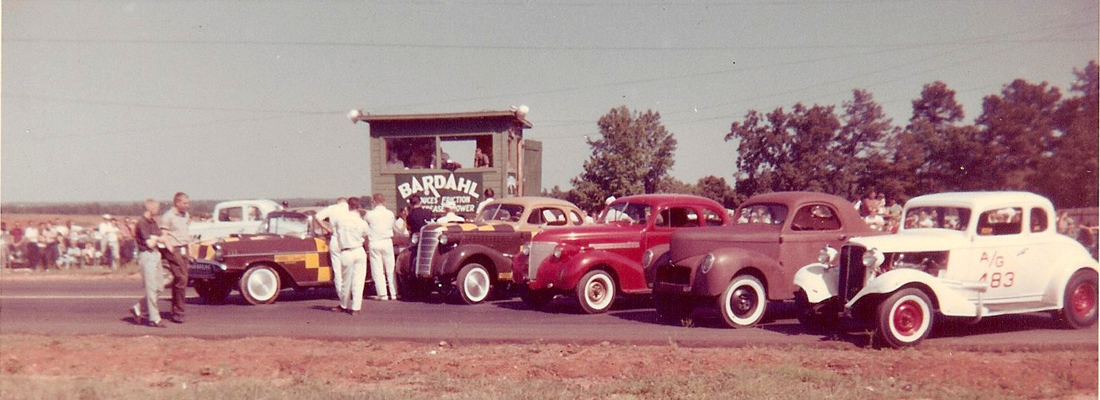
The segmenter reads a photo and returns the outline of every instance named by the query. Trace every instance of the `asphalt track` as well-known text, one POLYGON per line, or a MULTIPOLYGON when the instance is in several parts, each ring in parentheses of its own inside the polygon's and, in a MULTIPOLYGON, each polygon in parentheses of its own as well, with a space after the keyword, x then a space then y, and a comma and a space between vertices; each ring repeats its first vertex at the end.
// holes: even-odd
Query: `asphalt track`
MULTIPOLYGON (((624 299, 610 312, 600 315, 582 315, 574 301, 559 296, 546 311, 529 310, 517 299, 502 299, 475 306, 459 305, 437 299, 427 302, 365 301, 362 315, 352 316, 327 310, 336 304, 333 289, 284 290, 274 305, 248 306, 235 291, 224 305, 206 305, 189 289, 187 322, 160 329, 143 326, 131 321, 127 308, 138 300, 141 290, 140 280, 0 279, 0 333, 140 336, 147 335, 211 338, 270 336, 338 340, 374 339, 379 340, 444 341, 455 343, 578 343, 675 344, 683 346, 796 346, 857 348, 869 345, 869 336, 856 330, 830 337, 805 333, 786 304, 772 304, 767 322, 755 328, 738 330, 724 328, 716 314, 697 310, 694 327, 684 327, 661 324, 645 299, 624 299)), ((1064 348, 1096 351, 1098 342, 1097 327, 1081 330, 1062 329, 1048 313, 987 318, 976 324, 940 324, 922 347, 993 350, 1064 348)), ((168 300, 160 301, 162 314, 168 310, 168 300)))

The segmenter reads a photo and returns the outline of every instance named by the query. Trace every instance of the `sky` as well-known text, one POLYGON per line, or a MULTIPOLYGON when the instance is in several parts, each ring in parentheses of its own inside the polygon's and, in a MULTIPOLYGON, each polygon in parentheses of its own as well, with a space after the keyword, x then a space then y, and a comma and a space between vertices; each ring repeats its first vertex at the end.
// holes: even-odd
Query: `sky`
POLYGON ((591 153, 584 137, 598 137, 597 119, 621 104, 635 111, 656 110, 679 143, 671 175, 690 184, 709 174, 733 181, 737 146, 723 137, 750 110, 767 111, 800 103, 842 106, 856 88, 870 91, 896 125, 905 125, 923 85, 939 80, 955 91, 969 122, 981 113, 981 100, 1015 79, 1049 83, 1067 93, 1077 70, 1098 58, 1100 10, 1095 0, 766 0, 701 1, 549 0, 356 1, 214 0, 3 0, 0 78, 0 202, 136 201, 148 197, 167 199, 180 190, 197 199, 272 198, 328 198, 369 192, 368 124, 352 124, 345 115, 354 108, 376 115, 501 110, 528 105, 526 138, 543 141, 543 186, 569 188, 591 153))

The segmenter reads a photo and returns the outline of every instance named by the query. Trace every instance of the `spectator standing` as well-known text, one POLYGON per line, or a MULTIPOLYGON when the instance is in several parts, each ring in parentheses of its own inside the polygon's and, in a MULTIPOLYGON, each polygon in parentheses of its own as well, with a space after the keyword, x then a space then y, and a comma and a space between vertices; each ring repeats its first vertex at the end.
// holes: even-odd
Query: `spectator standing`
POLYGON ((409 198, 409 204, 411 208, 408 217, 408 225, 410 233, 410 236, 419 235, 421 229, 433 220, 433 215, 431 211, 421 206, 421 201, 419 197, 415 195, 409 198))
POLYGON ((9 255, 12 251, 13 239, 7 227, 7 222, 0 222, 0 268, 9 268, 9 255))
POLYGON ((135 224, 130 218, 127 217, 116 226, 118 229, 120 256, 120 263, 124 265, 128 263, 134 259, 136 244, 134 232, 135 224))
POLYGON ((40 223, 40 233, 41 237, 40 241, 45 243, 44 252, 44 258, 43 269, 48 270, 50 266, 59 267, 58 260, 60 257, 60 238, 59 233, 55 226, 48 222, 40 223))
POLYGON ((440 224, 453 223, 463 222, 466 221, 462 217, 457 215, 454 211, 456 204, 452 201, 444 201, 442 205, 444 215, 437 219, 436 222, 440 224))
MULTIPOLYGON (((111 217, 103 234, 109 253, 109 264, 112 271, 117 270, 120 262, 120 244, 119 237, 120 233, 116 218, 111 217)), ((104 254, 108 254, 106 250, 104 254)))
POLYGON ((24 254, 29 267, 37 269, 40 263, 39 236, 39 232, 37 227, 31 221, 27 221, 27 226, 24 230, 23 241, 24 254))
POLYGON ((188 250, 191 238, 189 231, 191 216, 189 212, 189 196, 182 192, 177 192, 173 198, 173 206, 161 218, 160 227, 165 248, 161 249, 162 258, 168 262, 169 269, 173 276, 172 289, 172 313, 170 320, 176 323, 185 323, 185 302, 188 279, 188 269, 190 261, 188 250))
POLYGON ((474 168, 485 167, 491 167, 491 160, 489 156, 479 147, 475 149, 474 158, 474 168))
POLYGON ((495 200, 495 191, 491 188, 486 188, 484 192, 483 192, 485 199, 478 204, 476 209, 475 214, 479 215, 485 207, 490 203, 495 200))
POLYGON ((144 288, 144 297, 132 306, 130 310, 135 319, 140 322, 143 314, 142 309, 144 308, 147 324, 152 327, 165 328, 166 324, 161 318, 157 303, 160 294, 165 288, 162 270, 161 255, 157 245, 162 242, 160 228, 156 220, 160 210, 159 202, 150 198, 144 201, 145 212, 135 225, 134 237, 138 255, 137 259, 142 273, 144 288))
POLYGON ((395 257, 392 239, 396 220, 395 214, 385 207, 385 196, 380 193, 375 193, 372 198, 373 208, 365 214, 365 219, 369 228, 368 232, 369 264, 378 300, 397 300, 396 283, 394 273, 395 257))
POLYGON ((103 214, 102 217, 103 221, 101 221, 97 228, 97 234, 99 242, 99 251, 103 254, 109 254, 109 249, 108 249, 106 233, 107 232, 113 229, 113 224, 110 223, 111 215, 109 214, 103 214))
POLYGON ((336 200, 336 203, 325 208, 318 212, 315 217, 319 224, 325 231, 329 233, 329 249, 330 263, 333 273, 333 282, 339 299, 341 299, 341 308, 344 304, 343 300, 347 294, 341 291, 344 289, 343 280, 343 266, 339 256, 340 250, 340 246, 337 240, 337 236, 334 231, 333 224, 336 219, 342 217, 346 214, 350 214, 347 198, 341 197, 336 200))
POLYGON ((367 256, 364 246, 364 240, 368 233, 369 228, 365 220, 358 217, 359 199, 351 196, 347 201, 349 212, 330 219, 339 249, 339 260, 343 268, 342 288, 337 292, 345 295, 340 298, 340 306, 332 308, 332 311, 345 311, 352 315, 359 315, 362 304, 362 296, 365 283, 367 256))

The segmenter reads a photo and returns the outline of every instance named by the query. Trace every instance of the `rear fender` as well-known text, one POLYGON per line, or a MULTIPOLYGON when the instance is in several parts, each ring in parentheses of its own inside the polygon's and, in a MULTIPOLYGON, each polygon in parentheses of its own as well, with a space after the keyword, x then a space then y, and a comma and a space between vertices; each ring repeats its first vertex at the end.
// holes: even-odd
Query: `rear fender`
POLYGON ((1090 270, 1097 274, 1098 269, 1096 261, 1087 256, 1083 257, 1064 257, 1055 262, 1048 264, 1050 265, 1067 266, 1061 267, 1058 272, 1052 275, 1051 279, 1047 284, 1042 301, 1045 303, 1055 305, 1059 307, 1063 307, 1065 289, 1068 282, 1072 275, 1083 270, 1090 270))
POLYGON ((809 303, 813 304, 820 303, 831 298, 838 296, 839 268, 829 268, 828 264, 817 263, 813 263, 803 267, 796 272, 793 279, 794 285, 802 289, 806 294, 809 303))
POLYGON ((656 275, 656 270, 658 266, 668 264, 670 263, 669 248, 669 244, 662 244, 653 247, 647 250, 652 256, 647 264, 643 266, 646 283, 648 287, 652 288, 656 275))

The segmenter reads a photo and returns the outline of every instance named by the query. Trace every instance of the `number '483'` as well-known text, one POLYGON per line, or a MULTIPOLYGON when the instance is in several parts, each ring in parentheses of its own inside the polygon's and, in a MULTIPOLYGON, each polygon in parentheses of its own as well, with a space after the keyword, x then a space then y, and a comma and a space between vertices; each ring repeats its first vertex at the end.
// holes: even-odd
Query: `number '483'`
POLYGON ((980 281, 988 281, 991 288, 1006 287, 1011 287, 1014 283, 1014 272, 1008 272, 1003 273, 999 272, 996 272, 991 274, 986 273, 981 276, 980 281))

